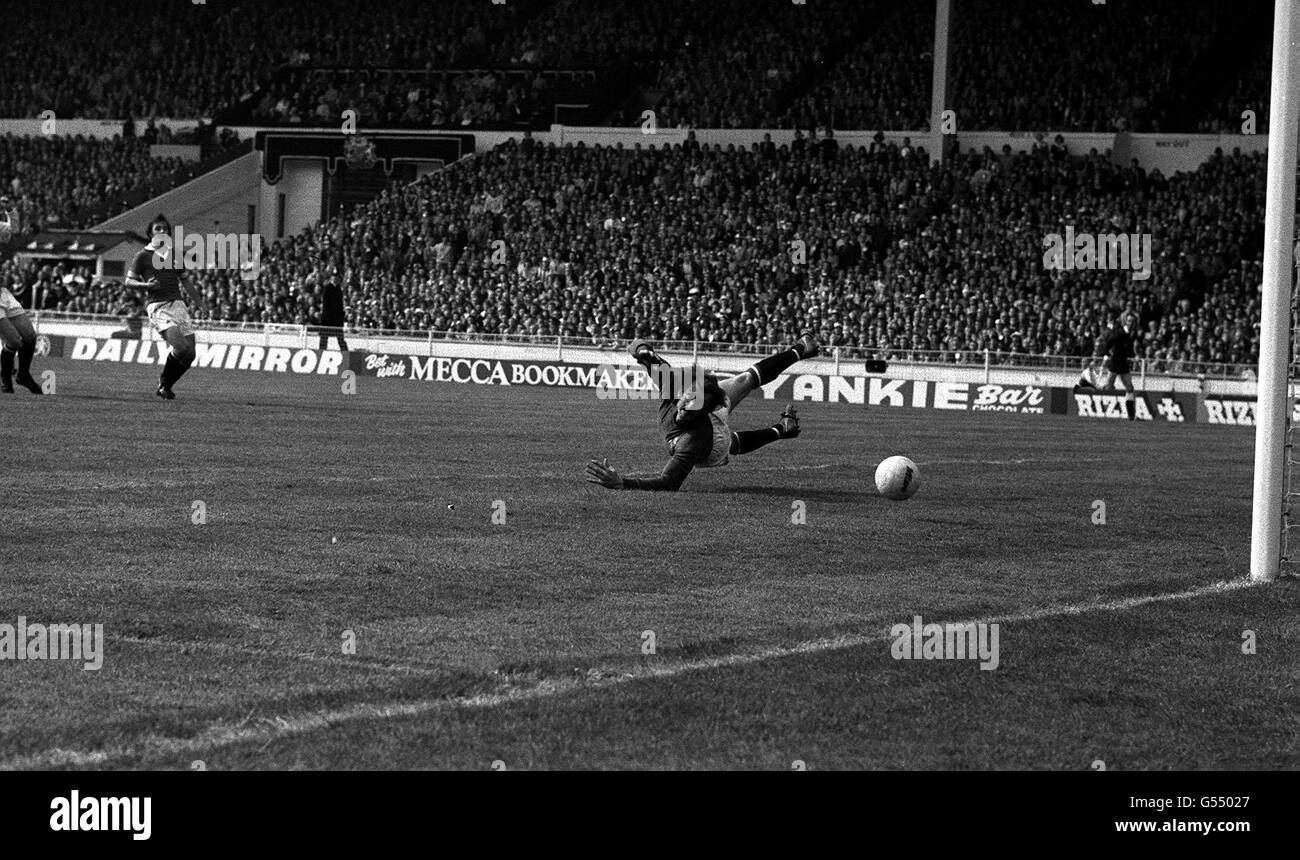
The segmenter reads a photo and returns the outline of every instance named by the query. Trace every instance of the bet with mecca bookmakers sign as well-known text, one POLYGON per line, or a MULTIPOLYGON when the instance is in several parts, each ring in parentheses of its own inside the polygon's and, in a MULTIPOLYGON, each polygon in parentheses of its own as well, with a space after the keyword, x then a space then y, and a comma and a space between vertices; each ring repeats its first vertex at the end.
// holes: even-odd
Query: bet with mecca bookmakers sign
MULTIPOLYGON (((596 388, 598 392, 608 392, 612 399, 634 399, 656 395, 648 373, 638 365, 573 363, 456 357, 427 357, 398 354, 351 352, 348 365, 358 376, 415 381, 505 386, 523 385, 528 386, 596 388)), ((1051 412, 1052 389, 1034 386, 891 379, 875 377, 804 374, 784 374, 763 389, 766 398, 816 402, 841 402, 866 406, 1012 412, 1043 415, 1051 412)))
MULTIPOLYGON (((1069 391, 1034 385, 891 379, 879 376, 852 376, 809 374, 784 374, 763 389, 765 398, 802 402, 837 402, 881 408, 917 408, 959 411, 993 411, 1026 414, 1095 414, 1085 409, 1070 412, 1069 391)), ((349 366, 359 377, 499 386, 591 387, 611 399, 634 399, 657 396, 648 373, 636 364, 600 364, 358 352, 349 353, 349 366)), ((1150 417, 1149 409, 1138 414, 1150 417)))

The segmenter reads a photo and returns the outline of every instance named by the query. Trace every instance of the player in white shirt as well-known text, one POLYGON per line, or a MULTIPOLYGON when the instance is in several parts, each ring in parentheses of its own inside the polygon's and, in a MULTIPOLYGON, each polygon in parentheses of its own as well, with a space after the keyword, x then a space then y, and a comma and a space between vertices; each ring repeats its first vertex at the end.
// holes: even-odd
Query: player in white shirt
MULTIPOLYGON (((8 285, 0 284, 0 348, 0 392, 13 393, 15 355, 17 359, 17 383, 35 394, 43 394, 42 386, 31 376, 30 367, 36 344, 36 332, 28 314, 12 293, 8 285)), ((20 229, 19 214, 6 196, 0 196, 0 245, 7 243, 20 229)))

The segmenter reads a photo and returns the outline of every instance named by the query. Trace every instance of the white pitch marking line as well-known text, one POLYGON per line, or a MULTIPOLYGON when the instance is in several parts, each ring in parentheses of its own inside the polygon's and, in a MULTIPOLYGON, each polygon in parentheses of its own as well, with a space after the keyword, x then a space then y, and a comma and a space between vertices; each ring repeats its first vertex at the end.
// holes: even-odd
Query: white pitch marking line
MULTIPOLYGON (((156 490, 180 488, 192 488, 213 482, 210 476, 202 481, 165 479, 151 481, 137 480, 128 480, 80 485, 49 483, 42 485, 42 489, 57 490, 61 492, 112 492, 132 490, 156 490)), ((336 475, 295 477, 293 481, 297 483, 346 483, 352 485, 363 483, 410 482, 417 481, 449 480, 454 476, 421 474, 417 476, 340 476, 336 475)), ((227 481, 232 477, 223 470, 219 478, 227 481)), ((515 475, 507 477, 526 478, 532 475, 515 475)))
POLYGON ((377 662, 366 656, 351 657, 342 655, 321 654, 305 651, 289 651, 270 646, 236 644, 205 640, 182 640, 162 637, 152 638, 125 636, 108 636, 108 640, 163 649, 182 653, 188 650, 199 650, 222 654, 248 656, 261 659, 287 659, 318 663, 350 669, 385 672, 401 675, 447 675, 447 669, 396 662, 377 662))
MULTIPOLYGON (((918 461, 916 465, 925 467, 947 464, 980 465, 1068 464, 1108 462, 1107 458, 1087 457, 1053 458, 1026 457, 1011 459, 951 459, 918 461)), ((751 455, 738 455, 734 462, 737 470, 747 472, 782 472, 820 470, 845 466, 845 463, 801 464, 760 464, 762 454, 752 455, 760 459, 749 459, 751 455)), ((566 472, 539 472, 527 474, 478 475, 479 479, 534 479, 569 478, 573 474, 566 472)))
POLYGON ((1052 464, 1066 464, 1096 462, 1105 462, 1107 458, 1038 458, 1028 457, 1001 460, 991 459, 954 459, 923 461, 918 461, 917 466, 928 466, 946 464, 994 465, 1052 464))
MULTIPOLYGON (((578 690, 606 688, 637 680, 671 677, 692 672, 749 665, 775 659, 841 650, 891 639, 885 630, 875 634, 853 634, 807 641, 790 646, 774 646, 712 658, 589 672, 588 679, 549 679, 479 695, 384 704, 362 703, 334 710, 308 713, 292 717, 260 718, 250 725, 248 717, 238 723, 214 722, 192 737, 146 736, 133 745, 93 751, 81 751, 58 748, 0 761, 0 770, 47 769, 51 767, 105 765, 117 759, 143 755, 201 755, 233 745, 258 742, 263 744, 359 720, 379 720, 418 716, 441 710, 489 708, 560 695, 578 690)), ((1179 592, 1066 605, 1055 605, 1014 613, 1005 613, 959 623, 1018 623, 1103 611, 1123 611, 1155 603, 1189 599, 1256 586, 1250 580, 1244 579, 1220 582, 1179 592)))
MULTIPOLYGON (((1028 457, 1011 459, 949 459, 917 461, 918 466, 926 467, 949 464, 976 465, 1013 465, 1036 464, 1065 464, 1106 462, 1106 458, 1038 458, 1028 457)), ((774 472, 820 470, 845 465, 844 463, 834 464, 786 465, 751 465, 742 459, 740 463, 743 471, 764 472, 774 472)))

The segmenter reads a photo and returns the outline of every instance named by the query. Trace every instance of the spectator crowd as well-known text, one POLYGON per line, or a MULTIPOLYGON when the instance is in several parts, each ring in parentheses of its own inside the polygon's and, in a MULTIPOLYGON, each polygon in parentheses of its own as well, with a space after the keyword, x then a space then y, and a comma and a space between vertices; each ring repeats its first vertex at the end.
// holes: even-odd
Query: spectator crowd
POLYGON ((106 211, 114 211, 113 204, 141 186, 184 173, 184 166, 180 159, 151 157, 148 137, 118 137, 101 139, 81 136, 25 136, 1 135, 0 140, 0 195, 6 195, 20 214, 25 233, 38 226, 45 228, 81 229, 102 218, 106 211))
MULTIPOLYGON (((253 284, 219 271, 191 274, 200 319, 318 324, 325 287, 341 288, 351 327, 621 341, 636 337, 754 345, 784 342, 810 327, 831 345, 866 354, 933 353, 955 362, 981 355, 1081 355, 1124 308, 1140 314, 1142 355, 1165 365, 1250 363, 1258 354, 1264 167, 1260 156, 1222 153, 1194 172, 1168 176, 1113 162, 1106 152, 1072 156, 1042 135, 1029 153, 959 150, 940 167, 912 143, 845 146, 821 130, 788 146, 721 147, 696 143, 629 148, 510 143, 381 196, 275 245, 253 284), (1070 226, 1080 233, 1151 235, 1155 258, 1149 280, 1121 270, 1050 270, 1043 264, 1043 238, 1070 226)), ((662 127, 926 129, 928 125, 934 6, 909 0, 608 0, 394 1, 368 8, 339 0, 178 3, 149 8, 149 27, 121 0, 64 0, 57 13, 30 3, 6 15, 0 116, 118 118, 243 116, 255 123, 330 126, 355 109, 361 125, 474 128, 546 125, 567 100, 608 104, 617 124, 639 123, 648 107, 662 127)), ((968 130, 1238 131, 1243 110, 1255 110, 1260 133, 1267 129, 1269 7, 1267 0, 1149 0, 1143 4, 992 0, 953 3, 950 98, 959 135, 968 130)), ((83 228, 141 189, 185 178, 178 161, 150 157, 149 144, 163 135, 151 121, 142 137, 0 137, 0 192, 13 200, 26 226, 83 228)), ((11 259, 0 268, 0 280, 40 307, 83 313, 137 314, 132 296, 65 266, 18 267, 11 259)))
POLYGON ((435 71, 298 70, 288 73, 267 87, 252 110, 251 121, 258 124, 284 124, 322 127, 339 126, 346 110, 355 111, 355 124, 382 128, 524 128, 551 123, 556 103, 590 100, 594 86, 595 73, 579 71, 544 71, 540 69, 435 71))
MULTIPOLYGON (((787 342, 807 328, 851 354, 899 357, 923 353, 947 361, 981 360, 986 348, 998 357, 1090 354, 1097 339, 1124 309, 1140 314, 1139 354, 1168 367, 1252 362, 1257 357, 1265 164, 1260 155, 1219 154, 1197 171, 1170 176, 1114 164, 1103 152, 1074 156, 1043 141, 1026 153, 967 150, 936 166, 923 149, 905 145, 840 146, 830 138, 778 147, 767 140, 748 149, 698 145, 634 148, 508 144, 382 196, 272 247, 254 284, 231 273, 187 273, 202 299, 194 310, 200 319, 318 325, 324 285, 341 287, 351 328, 578 338, 600 345, 634 338, 762 345, 787 342), (1094 234, 1150 234, 1154 251, 1149 279, 1137 279, 1130 270, 1051 269, 1044 263, 1044 238, 1067 229, 1094 234)), ((121 313, 123 294, 114 284, 68 281, 69 273, 55 267, 8 274, 47 308, 88 313, 121 313)))
MULTIPOLYGON (((601 76, 600 102, 623 106, 607 115, 622 124, 646 107, 658 110, 660 125, 703 128, 833 127, 843 129, 924 130, 928 121, 934 4, 912 0, 655 0, 511 0, 507 4, 476 0, 397 0, 367 7, 340 0, 211 1, 150 6, 144 27, 137 7, 120 0, 62 0, 57 8, 27 3, 6 14, 0 57, 7 83, 0 91, 0 117, 149 118, 191 118, 227 115, 269 123, 318 123, 318 112, 349 107, 405 125, 546 124, 547 71, 635 68, 638 74, 601 76), (364 84, 326 74, 344 70, 377 73, 364 84), (388 70, 420 72, 428 79, 417 82, 388 70)), ((1179 132, 1238 128, 1242 109, 1254 109, 1265 128, 1271 0, 1150 0, 1099 4, 1069 0, 961 0, 952 6, 950 107, 962 129, 1179 132)))

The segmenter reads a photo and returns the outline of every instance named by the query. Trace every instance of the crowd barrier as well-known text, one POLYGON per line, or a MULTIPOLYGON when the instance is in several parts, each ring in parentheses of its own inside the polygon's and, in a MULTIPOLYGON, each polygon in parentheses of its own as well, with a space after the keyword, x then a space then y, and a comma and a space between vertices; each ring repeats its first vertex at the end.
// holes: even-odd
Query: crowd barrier
MULTIPOLYGON (((851 404, 868 408, 992 412, 1114 420, 1128 420, 1124 392, 1076 391, 1069 387, 900 378, 863 373, 858 374, 784 373, 761 390, 765 398, 783 401, 851 404)), ((599 363, 509 359, 466 356, 421 356, 357 351, 349 353, 348 367, 360 378, 369 378, 389 383, 406 382, 594 389, 597 396, 606 399, 645 399, 659 397, 647 371, 625 359, 599 363)), ((1139 391, 1135 404, 1136 419, 1143 421, 1253 426, 1254 397, 1169 391, 1139 391)))
MULTIPOLYGON (((592 389, 597 397, 609 399, 646 399, 659 397, 645 370, 619 354, 577 355, 571 360, 553 360, 554 349, 518 347, 498 351, 450 346, 437 355, 386 352, 322 350, 302 346, 228 341, 199 340, 195 368, 335 376, 351 371, 359 380, 370 379, 387 385, 402 382, 592 389)), ((849 404, 875 409, 925 409, 1122 420, 1127 418, 1124 392, 1076 391, 1063 385, 962 379, 955 372, 945 378, 944 367, 932 367, 927 379, 890 372, 872 375, 861 365, 835 368, 823 361, 810 372, 785 373, 761 390, 764 398, 782 401, 849 404)), ((1178 390, 1167 386, 1138 392, 1135 414, 1140 421, 1254 426, 1255 399, 1252 395, 1178 390)), ((105 337, 101 331, 79 335, 41 334, 38 355, 81 362, 160 364, 167 358, 163 341, 146 337, 105 337)), ((748 360, 720 361, 718 371, 723 376, 742 371, 748 360)))

